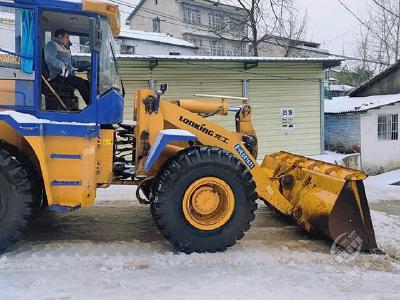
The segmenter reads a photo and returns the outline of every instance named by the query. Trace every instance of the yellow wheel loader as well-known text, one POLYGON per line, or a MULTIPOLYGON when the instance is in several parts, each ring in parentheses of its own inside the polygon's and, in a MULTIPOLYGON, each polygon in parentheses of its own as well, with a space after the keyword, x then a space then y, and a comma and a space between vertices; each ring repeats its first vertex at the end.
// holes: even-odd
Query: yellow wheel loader
MULTIPOLYGON (((250 227, 259 199, 286 216, 293 218, 305 231, 320 234, 344 247, 348 244, 347 235, 357 236, 360 249, 370 251, 377 248, 368 205, 363 186, 364 173, 285 152, 268 155, 260 166, 257 161, 258 143, 251 119, 251 108, 244 98, 241 106, 229 107, 226 96, 212 101, 181 100, 169 101, 162 98, 167 86, 163 85, 158 93, 148 89, 139 90, 134 100, 134 122, 122 122, 124 99, 124 88, 119 76, 113 45, 113 37, 118 35, 120 28, 118 7, 112 4, 86 0, 78 1, 16 0, 12 2, 0 2, 0 7, 6 7, 13 17, 14 41, 12 49, 1 49, 0 60, 0 251, 4 251, 20 237, 39 208, 44 206, 53 211, 62 212, 93 205, 97 188, 105 188, 113 184, 137 185, 137 198, 142 203, 149 204, 156 224, 163 235, 175 248, 186 253, 222 251, 236 243, 250 227), (75 89, 64 81, 49 78, 45 47, 59 28, 69 29, 70 33, 87 42, 87 53, 77 65, 87 67, 74 75, 88 80, 90 88, 90 101, 85 103, 75 89), (213 114, 226 115, 230 109, 235 111, 236 132, 231 132, 206 118, 213 114)), ((212 98, 216 96, 198 95, 212 98)))

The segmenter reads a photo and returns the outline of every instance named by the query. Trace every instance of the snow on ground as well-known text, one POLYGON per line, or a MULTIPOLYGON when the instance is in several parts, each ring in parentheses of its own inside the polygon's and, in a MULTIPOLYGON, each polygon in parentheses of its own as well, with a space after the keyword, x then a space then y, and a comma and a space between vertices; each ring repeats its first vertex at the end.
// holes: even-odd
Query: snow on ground
MULTIPOLYGON (((400 196, 385 191, 399 187, 388 185, 399 180, 400 170, 368 178, 366 185, 377 242, 386 255, 373 255, 361 254, 352 262, 339 264, 330 253, 331 246, 329 242, 307 236, 301 229, 260 202, 256 219, 250 231, 237 245, 223 253, 189 255, 178 253, 166 242, 156 229, 147 206, 137 205, 135 198, 135 188, 131 186, 116 186, 99 191, 95 206, 64 214, 54 214, 45 211, 34 224, 23 240, 11 251, 0 257, 0 299, 188 299, 216 298, 221 299, 337 299, 341 298, 384 299, 399 299, 400 281, 400 201, 400 196)), ((340 155, 327 154, 333 163, 340 159, 340 155)))
POLYGON ((325 153, 320 155, 316 155, 310 156, 310 158, 323 161, 334 164, 343 165, 342 160, 349 155, 345 154, 343 154, 335 152, 329 151, 325 151, 325 153))
POLYGON ((383 201, 372 205, 372 216, 379 245, 388 255, 361 255, 348 264, 338 264, 330 253, 330 243, 306 236, 302 230, 260 202, 255 222, 245 238, 234 247, 223 253, 187 255, 175 252, 158 232, 153 223, 148 207, 138 205, 134 201, 135 189, 129 186, 121 186, 99 191, 97 206, 59 215, 43 212, 24 239, 15 249, 0 257, 0 299, 203 299, 207 297, 223 299, 337 299, 342 298, 397 299, 400 285, 400 211, 386 206, 391 201, 383 201))
MULTIPOLYGON (((397 170, 375 176, 371 176, 366 179, 364 183, 365 184, 367 196, 370 202, 378 202, 384 200, 400 200, 400 190, 400 186, 392 184, 400 182, 400 170, 397 170)), ((399 202, 398 202, 400 207, 400 201, 399 202)))

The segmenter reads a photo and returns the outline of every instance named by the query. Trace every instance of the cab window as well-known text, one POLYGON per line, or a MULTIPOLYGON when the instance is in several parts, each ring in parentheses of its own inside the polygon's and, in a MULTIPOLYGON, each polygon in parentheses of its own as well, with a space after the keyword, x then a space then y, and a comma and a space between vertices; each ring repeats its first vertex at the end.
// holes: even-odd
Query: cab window
POLYGON ((34 57, 35 53, 34 44, 34 29, 35 19, 34 12, 28 9, 24 9, 2 6, 0 4, 0 27, 2 30, 0 41, 0 106, 34 106, 34 57))
POLYGON ((90 105, 92 101, 90 91, 91 54, 87 46, 89 23, 89 17, 81 15, 68 14, 50 11, 45 11, 42 15, 41 23, 42 33, 42 57, 41 106, 42 110, 57 111, 80 112, 90 105))

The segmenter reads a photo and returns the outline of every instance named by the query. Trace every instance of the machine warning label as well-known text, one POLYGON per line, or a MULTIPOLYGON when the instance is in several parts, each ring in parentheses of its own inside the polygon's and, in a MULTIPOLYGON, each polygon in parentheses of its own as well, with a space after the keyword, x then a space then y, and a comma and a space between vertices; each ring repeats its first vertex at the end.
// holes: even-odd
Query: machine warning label
POLYGON ((255 165, 251 159, 246 153, 242 147, 238 144, 237 143, 234 147, 234 148, 239 154, 249 168, 252 169, 256 166, 255 165))
POLYGON ((212 137, 213 137, 219 141, 224 143, 227 144, 229 140, 229 138, 225 137, 222 135, 217 133, 212 130, 208 129, 206 126, 206 124, 199 124, 182 116, 180 116, 179 119, 179 121, 185 124, 190 126, 195 129, 212 137))

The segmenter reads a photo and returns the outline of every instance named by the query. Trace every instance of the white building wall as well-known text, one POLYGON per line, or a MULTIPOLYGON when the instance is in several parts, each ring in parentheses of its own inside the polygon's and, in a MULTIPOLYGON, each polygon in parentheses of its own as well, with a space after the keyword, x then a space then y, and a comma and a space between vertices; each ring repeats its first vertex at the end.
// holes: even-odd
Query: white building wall
MULTIPOLYGON (((182 14, 180 9, 181 5, 176 1, 163 1, 159 1, 156 5, 155 1, 145 1, 131 20, 129 25, 131 29, 153 32, 153 23, 152 19, 158 15, 153 12, 159 12, 164 15, 171 16, 176 16, 176 18, 180 18, 182 14)), ((161 21, 161 32, 168 33, 178 38, 183 38, 183 32, 191 30, 191 25, 183 22, 164 18, 161 16, 159 17, 165 21, 161 21)))
POLYGON ((362 169, 371 175, 384 172, 400 168, 400 140, 378 140, 378 114, 400 114, 400 104, 398 104, 381 107, 380 109, 374 109, 370 110, 365 114, 361 115, 361 159, 362 169))

